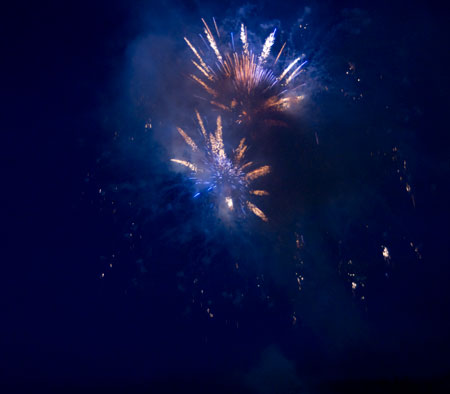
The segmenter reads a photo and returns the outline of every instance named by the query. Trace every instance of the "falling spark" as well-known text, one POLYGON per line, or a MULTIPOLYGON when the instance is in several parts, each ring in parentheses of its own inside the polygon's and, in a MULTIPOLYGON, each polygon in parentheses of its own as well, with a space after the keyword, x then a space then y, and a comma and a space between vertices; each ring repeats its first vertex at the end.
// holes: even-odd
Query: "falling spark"
POLYGON ((252 194, 258 196, 266 196, 270 194, 266 191, 262 190, 253 190, 249 192, 251 193, 249 194, 252 194))
POLYGON ((241 31, 240 36, 243 46, 243 51, 246 56, 249 56, 249 47, 247 39, 247 32, 245 27, 244 24, 241 24, 241 31))
POLYGON ((253 162, 249 161, 251 162, 248 162, 241 167, 241 170, 247 169, 249 167, 253 165, 253 162))
POLYGON ((259 64, 263 64, 267 59, 268 55, 269 57, 270 52, 275 40, 275 36, 276 28, 266 39, 264 44, 263 49, 259 58, 259 64))
POLYGON ((198 170, 197 166, 189 162, 182 160, 175 159, 171 159, 172 162, 183 165, 183 166, 187 167, 192 171, 196 173, 198 170))
POLYGON ((298 74, 302 68, 306 63, 306 61, 304 62, 294 70, 294 72, 290 75, 286 81, 286 84, 290 84, 288 83, 295 78, 298 74))
POLYGON ((235 153, 236 161, 239 163, 243 157, 247 149, 247 147, 245 144, 245 138, 242 138, 240 142, 238 147, 236 148, 235 153))
POLYGON ((196 66, 199 71, 209 79, 210 77, 210 76, 206 70, 201 66, 193 60, 192 59, 192 63, 196 66))
POLYGON ((196 109, 195 111, 196 115, 202 134, 205 139, 207 138, 207 135, 205 127, 202 119, 198 111, 196 109))
POLYGON ((385 260, 385 261, 389 262, 390 258, 391 259, 389 251, 387 247, 382 245, 381 247, 382 249, 382 253, 383 257, 385 260))
POLYGON ((220 38, 220 33, 215 19, 213 16, 213 20, 217 34, 218 38, 220 38))
MULTIPOLYGON (((250 186, 254 180, 270 173, 270 167, 266 165, 250 171, 247 170, 252 166, 253 162, 243 163, 247 146, 245 142, 245 138, 241 140, 238 146, 229 158, 226 153, 224 148, 223 133, 221 117, 217 117, 215 133, 207 133, 201 115, 196 111, 197 120, 204 140, 200 146, 180 128, 177 129, 182 138, 195 154, 194 162, 172 158, 171 161, 187 168, 191 171, 197 184, 203 186, 206 191, 217 195, 219 201, 225 202, 226 208, 231 211, 236 211, 235 207, 240 207, 242 212, 248 210, 264 221, 269 220, 262 210, 248 200, 248 196, 268 196, 268 192, 264 190, 251 190, 250 186), (203 154, 198 158, 197 151, 203 154)), ((197 192, 193 197, 197 197, 203 192, 197 192)))
MULTIPOLYGON (((208 68, 203 59, 199 54, 195 47, 194 47, 186 37, 184 37, 184 39, 185 41, 196 56, 200 63, 203 70, 207 70, 208 68)), ((211 79, 211 77, 208 72, 208 79, 211 79)))
POLYGON ((229 111, 230 109, 230 108, 220 103, 213 100, 212 99, 210 103, 215 106, 225 111, 229 111))
POLYGON ((218 94, 212 89, 203 81, 194 75, 191 75, 191 77, 203 87, 210 95, 215 96, 218 94))
POLYGON ((202 20, 205 26, 205 30, 204 30, 210 45, 216 55, 217 59, 221 62, 222 62, 222 57, 220 53, 215 40, 213 36, 211 31, 203 18, 202 19, 202 20))
POLYGON ((256 179, 269 173, 270 173, 270 167, 268 166, 265 166, 261 167, 252 171, 246 175, 246 179, 250 181, 252 181, 256 179))
POLYGON ((221 117, 219 115, 217 118, 217 126, 215 136, 214 134, 210 134, 210 140, 211 148, 214 154, 223 160, 226 156, 224 150, 222 131, 221 117))
POLYGON ((296 59, 289 64, 280 76, 279 79, 281 81, 291 69, 300 59, 300 57, 296 59))
POLYGON ((267 223, 268 219, 264 213, 257 207, 253 204, 250 202, 248 201, 246 202, 248 207, 253 213, 267 223))
POLYGON ((286 42, 285 42, 281 48, 275 60, 274 64, 276 64, 278 61, 284 48, 285 48, 286 42))
POLYGON ((177 127, 177 129, 179 133, 183 138, 187 144, 191 147, 193 151, 196 151, 198 149, 195 143, 194 142, 181 128, 177 127))

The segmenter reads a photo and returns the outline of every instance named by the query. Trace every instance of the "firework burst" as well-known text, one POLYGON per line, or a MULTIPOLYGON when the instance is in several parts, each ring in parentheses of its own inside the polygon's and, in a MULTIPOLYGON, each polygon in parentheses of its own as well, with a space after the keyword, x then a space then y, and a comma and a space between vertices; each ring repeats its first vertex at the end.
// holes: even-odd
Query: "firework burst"
MULTIPOLYGON (((222 54, 220 47, 206 22, 202 19, 209 48, 210 48, 214 56, 201 55, 199 50, 185 37, 186 42, 196 57, 192 62, 200 73, 199 75, 191 74, 191 78, 200 85, 208 95, 210 103, 221 110, 237 112, 237 122, 250 121, 260 116, 283 111, 304 98, 298 94, 299 86, 294 83, 306 62, 299 57, 294 60, 277 75, 274 70, 285 47, 284 43, 275 60, 270 61, 271 50, 275 40, 276 29, 266 39, 259 55, 253 53, 249 45, 246 26, 241 25, 240 36, 242 51, 235 50, 233 35, 232 36, 232 50, 226 49, 222 54)), ((220 39, 220 34, 215 23, 218 39, 220 39)))
POLYGON ((214 133, 207 132, 200 114, 196 111, 201 137, 201 144, 197 144, 183 129, 177 128, 180 135, 191 149, 192 157, 190 161, 172 158, 171 161, 187 168, 198 186, 200 186, 200 191, 196 193, 194 197, 198 197, 201 193, 212 193, 218 200, 219 208, 225 208, 227 212, 234 212, 239 216, 252 212, 262 220, 268 222, 267 215, 248 199, 252 196, 265 196, 269 194, 266 190, 253 189, 251 185, 257 179, 270 173, 270 167, 266 165, 254 169, 253 162, 245 162, 245 154, 248 148, 245 142, 245 138, 241 139, 240 143, 230 156, 225 153, 222 131, 222 121, 220 116, 217 117, 216 128, 214 133))

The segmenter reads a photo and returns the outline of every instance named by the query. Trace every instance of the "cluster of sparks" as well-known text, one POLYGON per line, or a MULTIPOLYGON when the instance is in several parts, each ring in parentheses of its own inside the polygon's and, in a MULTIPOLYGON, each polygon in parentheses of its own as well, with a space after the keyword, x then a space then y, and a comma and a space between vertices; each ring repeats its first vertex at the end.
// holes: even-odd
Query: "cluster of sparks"
MULTIPOLYGON (((301 56, 295 59, 277 76, 273 70, 279 59, 286 43, 281 48, 271 66, 268 65, 270 53, 275 40, 276 28, 266 39, 259 57, 251 51, 249 45, 246 27, 241 23, 240 38, 242 45, 242 51, 235 50, 233 35, 232 39, 232 46, 233 50, 222 53, 212 32, 203 18, 204 31, 210 48, 214 54, 214 59, 208 63, 201 54, 201 50, 197 49, 186 37, 184 39, 197 59, 191 61, 200 72, 200 76, 191 73, 192 79, 198 83, 210 97, 210 103, 221 110, 238 112, 237 122, 240 123, 244 120, 251 121, 256 115, 270 111, 278 112, 290 107, 292 103, 298 102, 304 97, 296 94, 298 86, 294 86, 294 81, 301 71, 306 61, 301 62, 301 56)), ((220 39, 220 33, 214 20, 218 39, 220 39)))
MULTIPOLYGON (((177 128, 180 135, 191 149, 193 157, 191 161, 176 159, 170 160, 189 169, 197 184, 204 186, 205 190, 219 196, 219 204, 224 204, 228 211, 238 211, 245 215, 248 210, 264 221, 268 221, 264 212, 249 200, 250 195, 257 196, 265 196, 269 194, 266 190, 251 189, 251 185, 254 181, 270 172, 270 167, 266 165, 253 169, 253 161, 245 162, 245 154, 248 148, 245 142, 245 138, 242 138, 239 144, 230 157, 225 153, 222 130, 222 121, 220 116, 217 117, 217 125, 214 133, 207 132, 200 114, 196 110, 196 114, 202 137, 202 144, 198 145, 183 129, 177 128)), ((199 192, 194 196, 199 196, 199 192)))
MULTIPOLYGON (((208 101, 224 115, 229 115, 235 123, 251 122, 260 117, 282 111, 290 107, 292 103, 300 101, 303 97, 298 95, 294 81, 306 63, 301 56, 295 59, 277 75, 274 70, 287 43, 284 43, 275 59, 270 56, 275 40, 276 29, 267 37, 259 55, 255 54, 250 47, 246 27, 242 23, 240 30, 241 50, 235 50, 233 34, 231 34, 231 51, 220 44, 221 34, 214 19, 215 35, 207 24, 202 18, 206 40, 201 36, 209 52, 205 54, 201 49, 194 46, 188 38, 183 38, 196 57, 191 61, 200 73, 190 75, 192 79, 198 83, 209 96, 208 101)), ((222 116, 217 116, 217 126, 214 133, 207 133, 201 115, 196 111, 202 141, 199 146, 182 128, 177 128, 179 133, 191 150, 190 160, 173 158, 171 161, 188 169, 196 183, 204 188, 193 197, 198 197, 203 191, 212 192, 218 197, 219 211, 224 207, 227 212, 233 211, 238 215, 251 212, 265 222, 269 220, 263 211, 250 201, 250 196, 265 196, 269 194, 266 190, 253 189, 252 182, 270 172, 270 167, 266 165, 255 169, 252 162, 244 160, 247 149, 246 139, 242 138, 230 156, 225 151, 222 129, 222 116)))

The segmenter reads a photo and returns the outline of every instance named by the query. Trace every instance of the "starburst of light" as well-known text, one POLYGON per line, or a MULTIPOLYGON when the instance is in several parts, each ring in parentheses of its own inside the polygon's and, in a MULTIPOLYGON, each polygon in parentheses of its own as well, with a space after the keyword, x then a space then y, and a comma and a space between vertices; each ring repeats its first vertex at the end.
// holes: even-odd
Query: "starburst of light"
MULTIPOLYGON (((298 57, 288 64, 277 77, 275 70, 276 65, 285 47, 285 42, 274 61, 269 61, 270 53, 275 41, 276 28, 267 38, 259 55, 255 54, 250 47, 247 34, 247 28, 241 23, 240 36, 243 50, 239 51, 234 48, 234 40, 232 35, 232 50, 226 49, 222 53, 221 49, 226 47, 219 45, 207 23, 202 19, 205 33, 209 47, 212 51, 213 56, 201 55, 199 51, 185 36, 185 40, 197 59, 192 61, 194 65, 200 72, 200 76, 191 73, 191 78, 200 85, 209 96, 210 103, 222 110, 238 112, 237 122, 248 121, 263 113, 280 112, 288 108, 293 104, 302 100, 303 96, 298 94, 299 86, 295 86, 294 82, 307 62, 298 57)), ((220 32, 214 19, 218 39, 220 39, 220 32)))
POLYGON ((247 212, 251 212, 267 223, 268 219, 264 212, 248 199, 252 196, 268 196, 268 192, 264 190, 253 189, 251 185, 256 180, 270 173, 271 169, 267 165, 255 168, 253 162, 245 162, 245 154, 248 148, 243 137, 231 155, 227 155, 224 145, 221 116, 217 117, 215 133, 207 132, 200 114, 196 110, 196 114, 201 136, 201 144, 197 144, 183 129, 177 128, 180 135, 190 148, 192 157, 189 161, 175 158, 171 159, 172 162, 187 168, 201 191, 196 193, 194 197, 198 197, 202 193, 212 193, 217 197, 219 204, 223 206, 230 212, 234 211, 238 215, 246 215, 247 212))

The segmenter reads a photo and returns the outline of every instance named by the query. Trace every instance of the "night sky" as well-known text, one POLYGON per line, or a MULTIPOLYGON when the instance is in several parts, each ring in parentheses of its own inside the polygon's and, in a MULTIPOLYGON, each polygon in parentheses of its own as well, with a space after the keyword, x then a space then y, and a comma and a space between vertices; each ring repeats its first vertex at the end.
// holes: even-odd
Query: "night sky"
POLYGON ((12 3, 1 12, 2 70, 2 204, 0 384, 1 392, 224 393, 330 393, 443 392, 450 387, 450 294, 448 109, 449 19, 444 10, 431 3, 380 1, 303 2, 102 1, 12 3), (270 220, 267 224, 254 216, 225 220, 208 194, 195 199, 196 187, 189 177, 169 162, 186 148, 175 129, 196 130, 194 109, 199 108, 211 129, 218 112, 202 100, 200 88, 190 80, 192 54, 182 38, 187 37, 200 46, 201 17, 211 23, 214 16, 222 32, 234 31, 236 42, 241 21, 248 26, 250 43, 258 48, 269 33, 277 27, 276 49, 286 40, 289 58, 302 54, 309 61, 301 77, 304 99, 299 108, 282 115, 283 126, 264 127, 264 121, 238 126, 224 119, 224 139, 229 150, 243 134, 249 139, 249 157, 274 171, 261 182, 271 195, 258 201, 270 220))

